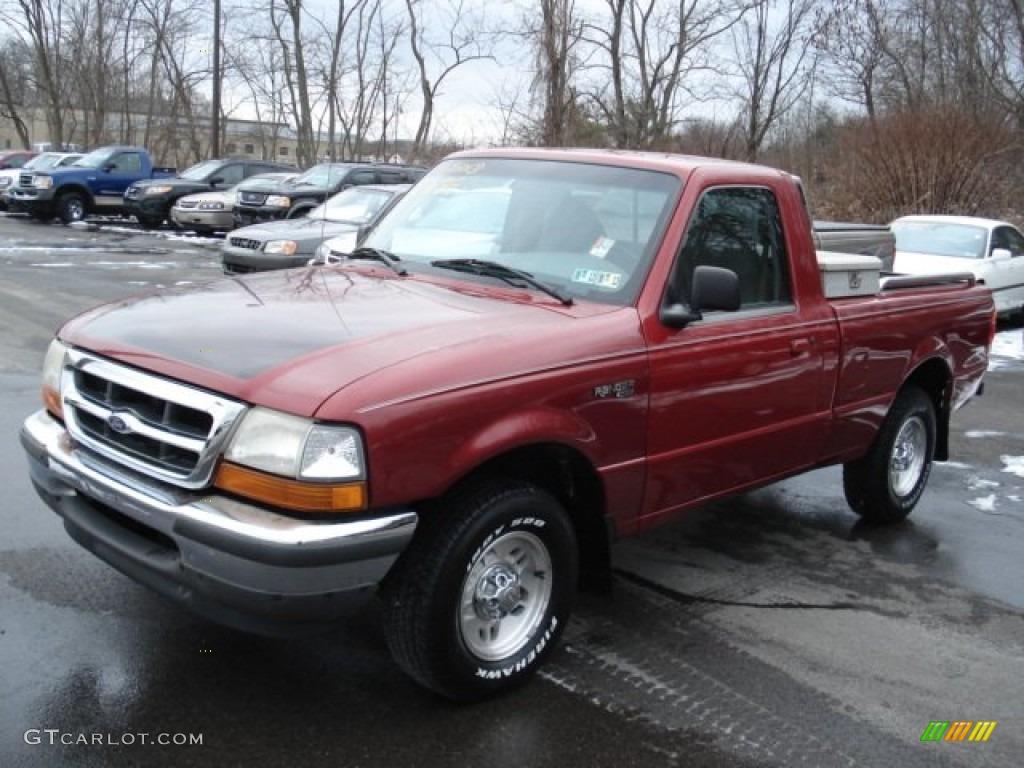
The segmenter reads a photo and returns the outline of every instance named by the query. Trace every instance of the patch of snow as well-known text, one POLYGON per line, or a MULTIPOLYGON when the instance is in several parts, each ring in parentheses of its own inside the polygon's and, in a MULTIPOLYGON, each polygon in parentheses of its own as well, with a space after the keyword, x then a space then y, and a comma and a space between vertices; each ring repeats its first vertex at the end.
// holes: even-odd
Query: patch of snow
POLYGON ((50 262, 48 263, 32 263, 31 266, 36 267, 57 267, 61 268, 78 266, 73 263, 69 262, 50 262))
POLYGON ((991 430, 970 430, 964 433, 967 438, 979 438, 1000 437, 1007 436, 1008 433, 991 430))
POLYGON ((1024 477, 1024 456, 1016 456, 1004 455, 1000 457, 1004 465, 1003 471, 1020 477, 1024 477))
POLYGON ((973 468, 972 465, 967 464, 962 462, 950 461, 942 462, 941 461, 941 465, 945 468, 965 470, 969 470, 973 468))
POLYGON ((994 514, 998 514, 996 510, 996 494, 991 494, 991 495, 968 501, 968 504, 980 511, 994 514))
POLYGON ((971 476, 967 482, 967 487, 972 490, 978 490, 986 488, 996 488, 1000 486, 999 482, 990 480, 976 476, 971 476))

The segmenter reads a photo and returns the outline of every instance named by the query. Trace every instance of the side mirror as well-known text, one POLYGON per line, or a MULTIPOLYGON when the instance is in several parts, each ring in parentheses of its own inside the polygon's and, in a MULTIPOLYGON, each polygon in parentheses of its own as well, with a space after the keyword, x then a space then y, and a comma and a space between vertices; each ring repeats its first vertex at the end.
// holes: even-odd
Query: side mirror
POLYGON ((995 261, 1002 260, 1007 260, 1012 258, 1012 253, 1009 249, 1003 248, 995 248, 991 251, 990 258, 995 261))
POLYGON ((679 304, 664 305, 659 314, 662 323, 668 327, 681 328, 692 322, 702 319, 704 311, 735 311, 739 309, 741 302, 739 279, 736 273, 729 269, 705 265, 695 267, 689 303, 689 307, 679 304))
POLYGON ((106 163, 102 168, 103 172, 109 173, 117 169, 116 163, 106 163))
POLYGON ((217 176, 209 179, 209 184, 211 188, 223 182, 223 177, 217 176))

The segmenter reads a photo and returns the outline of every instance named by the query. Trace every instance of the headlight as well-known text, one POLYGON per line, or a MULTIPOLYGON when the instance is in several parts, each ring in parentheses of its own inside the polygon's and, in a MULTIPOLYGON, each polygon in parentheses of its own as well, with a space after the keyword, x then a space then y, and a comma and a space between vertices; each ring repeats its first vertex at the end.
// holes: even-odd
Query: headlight
POLYGON ((47 410, 53 415, 59 418, 63 418, 61 390, 61 380, 67 351, 67 347, 59 339, 54 339, 49 346, 43 363, 42 382, 42 400, 47 410))
POLYGON ((265 204, 269 206, 290 208, 291 202, 290 197, 283 196, 271 195, 266 198, 265 204))
POLYGON ((290 240, 276 240, 267 242, 264 246, 263 251, 269 254, 281 254, 289 256, 294 255, 297 249, 297 243, 290 240))
POLYGON ((32 186, 38 189, 48 189, 52 187, 53 183, 52 177, 46 176, 34 176, 32 182, 32 186))
POLYGON ((225 207, 223 203, 219 202, 201 202, 197 205, 199 210, 223 210, 225 207))
POLYGON ((216 483, 221 488, 279 506, 295 509, 327 511, 362 509, 366 504, 366 471, 362 440, 358 431, 350 426, 320 424, 308 419, 256 406, 246 414, 228 446, 216 483))
POLYGON ((12 181, 10 177, 0 177, 0 188, 5 188, 11 185, 12 181))
POLYGON ((153 196, 166 194, 172 191, 172 186, 168 185, 158 185, 154 186, 147 186, 142 188, 142 194, 146 196, 153 196))

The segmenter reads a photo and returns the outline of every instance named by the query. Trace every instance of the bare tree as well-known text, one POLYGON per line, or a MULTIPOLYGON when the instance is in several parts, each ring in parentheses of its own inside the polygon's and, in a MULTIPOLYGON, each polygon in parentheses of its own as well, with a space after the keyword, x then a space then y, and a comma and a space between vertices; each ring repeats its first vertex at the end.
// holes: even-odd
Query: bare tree
POLYGON ((3 6, 1 20, 25 38, 34 55, 34 84, 43 101, 50 141, 56 146, 65 142, 65 121, 68 110, 68 105, 62 85, 65 81, 65 61, 62 48, 65 6, 64 0, 17 0, 3 6))
POLYGON ((687 88, 687 79, 696 72, 708 70, 712 43, 742 17, 744 6, 739 2, 708 2, 704 0, 682 0, 669 4, 648 0, 605 0, 609 17, 590 29, 590 39, 603 53, 602 70, 609 74, 591 94, 608 124, 614 145, 620 147, 651 147, 665 144, 677 126, 680 116, 680 100, 687 90, 692 98, 694 87, 687 88))
POLYGON ((27 81, 27 72, 31 67, 31 63, 26 61, 24 48, 15 41, 8 40, 0 50, 0 118, 10 120, 14 126, 23 148, 28 149, 30 145, 30 138, 27 125, 21 115, 28 95, 25 85, 27 81))
POLYGON ((427 35, 422 18, 425 6, 423 0, 405 0, 409 22, 409 37, 410 49, 418 71, 419 87, 422 103, 420 117, 411 152, 414 159, 422 154, 430 137, 436 99, 443 83, 452 72, 471 61, 494 58, 483 47, 482 21, 469 11, 462 0, 447 0, 443 6, 436 4, 429 7, 433 28, 449 30, 446 36, 427 35))
POLYGON ((812 28, 817 0, 755 0, 754 4, 733 30, 733 49, 741 83, 738 96, 742 111, 741 120, 746 158, 755 162, 771 128, 798 103, 810 81, 808 74, 814 63, 812 28))

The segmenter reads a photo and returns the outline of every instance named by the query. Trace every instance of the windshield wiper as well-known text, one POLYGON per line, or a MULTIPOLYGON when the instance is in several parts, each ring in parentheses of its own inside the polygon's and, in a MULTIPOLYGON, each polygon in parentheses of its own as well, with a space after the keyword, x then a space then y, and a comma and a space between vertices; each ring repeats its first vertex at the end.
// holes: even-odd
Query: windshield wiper
POLYGON ((553 287, 539 280, 529 273, 494 261, 479 259, 465 258, 461 259, 449 259, 435 260, 431 262, 432 266, 466 272, 501 279, 510 284, 515 285, 517 280, 522 282, 556 299, 566 306, 573 305, 573 298, 553 287))
POLYGON ((382 262, 390 268, 397 274, 405 277, 408 273, 406 269, 399 264, 400 259, 392 254, 384 250, 372 247, 362 246, 347 254, 346 258, 351 259, 376 260, 382 262))

